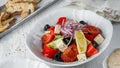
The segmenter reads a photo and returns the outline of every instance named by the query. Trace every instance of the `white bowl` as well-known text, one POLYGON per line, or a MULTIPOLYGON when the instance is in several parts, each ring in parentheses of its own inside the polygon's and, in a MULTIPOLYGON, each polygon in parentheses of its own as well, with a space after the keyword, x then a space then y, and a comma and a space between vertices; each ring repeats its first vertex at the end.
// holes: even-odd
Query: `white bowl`
POLYGON ((27 38, 27 42, 28 46, 32 53, 38 60, 39 61, 40 61, 52 66, 63 67, 68 67, 75 66, 83 64, 92 60, 96 57, 100 55, 108 46, 112 37, 113 29, 113 27, 110 21, 100 16, 93 12, 86 10, 82 10, 71 8, 63 7, 65 8, 61 8, 51 11, 53 12, 50 12, 40 20, 38 18, 36 26, 34 27, 32 31, 31 30, 27 38), (43 32, 44 25, 48 24, 53 25, 56 23, 58 18, 62 16, 66 16, 67 18, 76 19, 78 21, 83 20, 87 22, 92 25, 96 26, 101 29, 105 38, 104 42, 99 46, 99 53, 87 59, 86 61, 80 62, 77 61, 69 63, 60 62, 50 59, 49 59, 45 57, 41 54, 42 46, 40 41, 41 35, 42 35, 44 31, 43 32))
POLYGON ((103 68, 108 68, 107 65, 107 60, 109 56, 107 56, 103 61, 103 68))

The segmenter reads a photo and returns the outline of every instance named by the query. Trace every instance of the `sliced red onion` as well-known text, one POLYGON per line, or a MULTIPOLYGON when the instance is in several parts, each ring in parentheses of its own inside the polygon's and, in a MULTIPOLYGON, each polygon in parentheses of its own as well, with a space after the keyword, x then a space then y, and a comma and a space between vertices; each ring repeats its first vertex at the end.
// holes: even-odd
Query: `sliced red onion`
POLYGON ((69 43, 66 45, 69 46, 72 41, 73 37, 71 36, 69 43))
POLYGON ((64 37, 71 37, 71 35, 73 39, 74 37, 74 33, 77 29, 78 30, 82 29, 85 25, 84 25, 80 23, 74 23, 74 21, 73 20, 69 20, 64 24, 63 24, 61 28, 61 32, 64 37))

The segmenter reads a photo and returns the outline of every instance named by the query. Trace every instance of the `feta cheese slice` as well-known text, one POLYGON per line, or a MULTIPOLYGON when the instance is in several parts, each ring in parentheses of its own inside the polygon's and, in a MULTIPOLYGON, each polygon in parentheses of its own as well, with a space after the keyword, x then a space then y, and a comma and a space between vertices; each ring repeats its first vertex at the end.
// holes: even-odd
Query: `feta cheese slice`
POLYGON ((68 46, 64 44, 63 40, 59 40, 58 42, 57 40, 57 50, 58 48, 61 52, 65 52, 64 51, 67 47, 68 46))
POLYGON ((77 57, 78 61, 81 62, 86 60, 87 59, 85 54, 78 54, 77 57))
POLYGON ((59 38, 61 39, 58 39, 48 44, 49 47, 60 50, 62 53, 67 47, 68 46, 64 44, 63 39, 64 38, 59 38))
POLYGON ((88 45, 92 42, 90 41, 87 39, 86 38, 87 44, 88 45))
POLYGON ((59 34, 60 33, 61 25, 57 24, 56 26, 55 24, 55 28, 54 33, 59 34))
POLYGON ((50 33, 50 31, 45 31, 44 34, 46 34, 50 33))
POLYGON ((102 35, 100 34, 98 34, 94 39, 95 42, 100 45, 102 42, 103 44, 104 39, 102 35))

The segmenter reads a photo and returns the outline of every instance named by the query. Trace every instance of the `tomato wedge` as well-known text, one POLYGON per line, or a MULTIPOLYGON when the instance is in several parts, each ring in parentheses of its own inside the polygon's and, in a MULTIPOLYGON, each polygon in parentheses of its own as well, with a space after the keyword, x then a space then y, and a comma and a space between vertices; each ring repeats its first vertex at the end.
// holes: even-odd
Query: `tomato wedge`
POLYGON ((100 32, 99 28, 98 28, 94 26, 89 25, 85 26, 82 30, 84 32, 85 36, 89 41, 93 41, 94 39, 100 32))
POLYGON ((77 56, 78 52, 77 47, 75 43, 73 43, 66 49, 65 50, 61 56, 62 60, 65 62, 72 62, 76 60, 77 58, 77 56))
POLYGON ((55 26, 49 26, 51 27, 47 30, 53 30, 54 32, 55 26))
POLYGON ((44 45, 43 50, 43 52, 42 52, 44 56, 49 57, 47 58, 52 58, 53 59, 55 54, 59 52, 60 51, 49 47, 46 45, 44 45))
POLYGON ((55 36, 51 34, 47 33, 49 34, 44 34, 41 39, 43 44, 46 44, 50 42, 54 39, 55 36))
POLYGON ((54 33, 55 26, 51 26, 48 30, 51 32, 49 33, 55 36, 58 34, 54 33))
POLYGON ((92 56, 98 53, 99 51, 94 47, 92 43, 90 43, 87 48, 86 55, 88 57, 92 56))
POLYGON ((58 20, 57 24, 61 24, 60 25, 64 24, 67 20, 67 18, 65 17, 60 17, 58 20))

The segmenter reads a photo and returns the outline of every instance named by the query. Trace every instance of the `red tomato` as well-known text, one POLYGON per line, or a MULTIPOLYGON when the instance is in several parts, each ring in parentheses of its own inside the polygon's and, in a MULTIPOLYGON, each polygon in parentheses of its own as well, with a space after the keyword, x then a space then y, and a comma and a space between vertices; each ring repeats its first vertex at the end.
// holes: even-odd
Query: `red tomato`
POLYGON ((98 27, 87 25, 89 26, 85 26, 82 30, 84 32, 85 36, 88 40, 93 41, 94 39, 100 32, 99 28, 96 28, 98 27))
POLYGON ((67 18, 65 17, 60 17, 58 20, 57 24, 61 24, 60 25, 64 24, 67 20, 67 18))
POLYGON ((89 57, 98 53, 98 50, 94 47, 92 43, 88 45, 86 53, 86 56, 89 57))
POLYGON ((41 39, 43 44, 46 44, 50 42, 54 39, 54 35, 47 33, 49 34, 44 34, 41 39))
POLYGON ((49 26, 51 27, 47 30, 53 30, 54 32, 55 26, 49 26))
POLYGON ((51 32, 49 33, 55 36, 58 35, 54 33, 55 26, 51 26, 48 30, 51 32))
POLYGON ((55 54, 60 51, 49 47, 46 45, 44 45, 43 50, 43 52, 42 52, 44 56, 49 57, 47 58, 52 58, 53 59, 55 54))
POLYGON ((65 50, 61 56, 62 60, 65 62, 72 62, 76 60, 77 58, 77 56, 78 52, 77 47, 75 43, 72 44, 66 49, 65 50))

